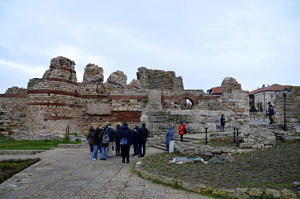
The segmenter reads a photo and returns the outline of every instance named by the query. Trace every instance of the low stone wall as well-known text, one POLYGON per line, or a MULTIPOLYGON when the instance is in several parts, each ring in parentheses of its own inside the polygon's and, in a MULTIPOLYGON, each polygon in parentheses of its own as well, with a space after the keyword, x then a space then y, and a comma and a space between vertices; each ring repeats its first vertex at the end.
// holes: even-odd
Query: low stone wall
POLYGON ((202 157, 208 158, 210 157, 224 155, 229 155, 243 153, 254 151, 254 149, 243 149, 235 147, 215 147, 208 145, 204 145, 194 144, 190 142, 186 143, 187 142, 180 143, 182 142, 179 142, 175 144, 175 152, 177 152, 187 156, 191 156, 198 155, 202 157))
POLYGON ((32 155, 46 151, 47 150, 0 150, 0 155, 32 155))
POLYGON ((249 137, 248 141, 246 138, 245 142, 251 143, 255 143, 268 145, 273 145, 275 144, 274 137, 283 141, 288 142, 300 141, 300 136, 295 134, 296 130, 294 126, 292 125, 288 125, 287 127, 288 131, 284 131, 281 124, 271 124, 273 125, 265 124, 250 124, 251 134, 247 135, 249 137), (271 135, 273 134, 274 136, 271 135))

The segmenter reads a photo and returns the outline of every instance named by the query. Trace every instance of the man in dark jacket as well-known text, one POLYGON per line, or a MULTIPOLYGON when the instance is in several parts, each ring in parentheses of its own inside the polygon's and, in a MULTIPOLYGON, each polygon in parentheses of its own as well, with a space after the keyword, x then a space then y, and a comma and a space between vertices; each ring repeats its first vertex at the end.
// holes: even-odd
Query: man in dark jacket
POLYGON ((134 152, 133 156, 138 155, 139 155, 139 150, 138 146, 139 142, 138 139, 139 129, 138 125, 135 125, 134 129, 133 130, 133 144, 134 152))
POLYGON ((92 139, 94 132, 95 134, 95 129, 92 127, 90 127, 87 137, 87 139, 90 149, 91 154, 93 152, 93 148, 92 139))
POLYGON ((139 157, 143 157, 145 156, 146 148, 146 143, 149 132, 147 128, 146 127, 145 123, 143 123, 142 126, 142 128, 140 128, 138 136, 139 146, 139 153, 140 153, 139 157))
POLYGON ((111 125, 110 123, 107 128, 107 131, 109 136, 110 142, 109 140, 108 151, 108 158, 112 157, 113 154, 112 153, 114 149, 115 135, 115 131, 111 125))
POLYGON ((120 129, 120 141, 121 149, 122 163, 125 163, 125 157, 127 162, 128 164, 129 162, 129 152, 130 146, 132 143, 132 131, 128 128, 128 124, 125 122, 124 122, 120 129))
POLYGON ((122 127, 118 124, 116 128, 115 135, 115 140, 116 152, 116 156, 119 156, 120 154, 121 147, 120 146, 120 127, 122 127))
POLYGON ((223 113, 220 119, 220 131, 224 132, 225 125, 226 121, 225 120, 224 115, 223 113))
POLYGON ((272 102, 268 102, 268 109, 267 114, 269 117, 269 121, 270 119, 269 124, 272 124, 274 122, 272 116, 273 116, 275 112, 274 113, 274 108, 271 103, 272 102))
POLYGON ((96 129, 92 136, 91 143, 93 146, 93 151, 92 156, 93 160, 97 160, 99 158, 97 158, 99 146, 99 138, 100 130, 101 126, 99 125, 96 129))

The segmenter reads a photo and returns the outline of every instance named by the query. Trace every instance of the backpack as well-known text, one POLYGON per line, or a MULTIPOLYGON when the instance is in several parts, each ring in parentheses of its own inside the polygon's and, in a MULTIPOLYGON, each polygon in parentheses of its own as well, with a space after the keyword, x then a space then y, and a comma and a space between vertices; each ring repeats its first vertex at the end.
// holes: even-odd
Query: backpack
POLYGON ((110 140, 107 132, 104 132, 104 133, 102 137, 102 144, 108 144, 110 140))
POLYGON ((275 113, 274 112, 274 108, 273 107, 269 107, 269 115, 273 116, 275 113))
POLYGON ((92 144, 92 142, 94 135, 94 131, 90 132, 89 131, 88 138, 87 139, 89 144, 92 144))
POLYGON ((187 128, 184 128, 184 134, 188 133, 187 128))
POLYGON ((120 141, 120 145, 128 145, 128 139, 126 138, 122 138, 120 141))

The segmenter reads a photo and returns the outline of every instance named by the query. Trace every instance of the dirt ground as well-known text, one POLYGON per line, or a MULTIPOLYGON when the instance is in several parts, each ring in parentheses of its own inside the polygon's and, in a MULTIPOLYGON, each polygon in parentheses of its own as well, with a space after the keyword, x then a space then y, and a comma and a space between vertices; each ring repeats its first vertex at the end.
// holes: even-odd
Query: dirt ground
POLYGON ((190 163, 180 165, 174 164, 168 164, 173 157, 180 157, 180 154, 176 154, 162 153, 146 157, 142 167, 146 170, 161 175, 167 176, 192 183, 206 184, 212 187, 222 187, 226 188, 247 187, 272 188, 280 189, 285 188, 295 189, 293 183, 295 181, 299 181, 300 177, 300 142, 296 143, 278 143, 276 147, 271 149, 257 151, 233 156, 234 160, 233 162, 224 164, 216 164, 190 163))

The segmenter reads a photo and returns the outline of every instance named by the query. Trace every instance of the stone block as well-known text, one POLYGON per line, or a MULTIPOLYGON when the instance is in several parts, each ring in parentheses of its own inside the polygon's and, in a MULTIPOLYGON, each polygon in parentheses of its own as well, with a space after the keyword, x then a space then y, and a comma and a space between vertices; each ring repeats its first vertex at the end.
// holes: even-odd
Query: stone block
POLYGON ((250 188, 248 192, 249 196, 254 197, 260 197, 263 193, 263 191, 261 189, 257 188, 251 188, 251 190, 250 188))
POLYGON ((211 153, 216 154, 221 154, 222 153, 222 149, 220 148, 214 148, 211 152, 211 153))
POLYGON ((103 72, 103 68, 98 66, 94 64, 88 64, 85 69, 83 77, 83 82, 84 84, 92 82, 98 83, 102 84, 103 82, 104 77, 103 72))
POLYGON ((281 198, 284 199, 297 199, 297 195, 291 190, 286 189, 282 189, 281 192, 281 198))
POLYGON ((246 199, 250 198, 248 194, 247 195, 248 189, 249 188, 236 188, 234 193, 233 194, 234 198, 239 199, 246 199))
POLYGON ((280 191, 273 189, 266 188, 268 189, 264 189, 266 190, 264 191, 266 195, 272 196, 272 197, 276 198, 280 198, 281 196, 280 191))
POLYGON ((109 84, 115 85, 116 87, 121 88, 125 88, 127 84, 127 76, 123 73, 125 72, 119 71, 117 71, 113 73, 108 77, 107 82, 109 84))
POLYGON ((103 115, 110 115, 111 113, 111 112, 107 104, 99 103, 95 103, 97 102, 93 103, 87 104, 85 109, 86 113, 90 114, 103 115))

